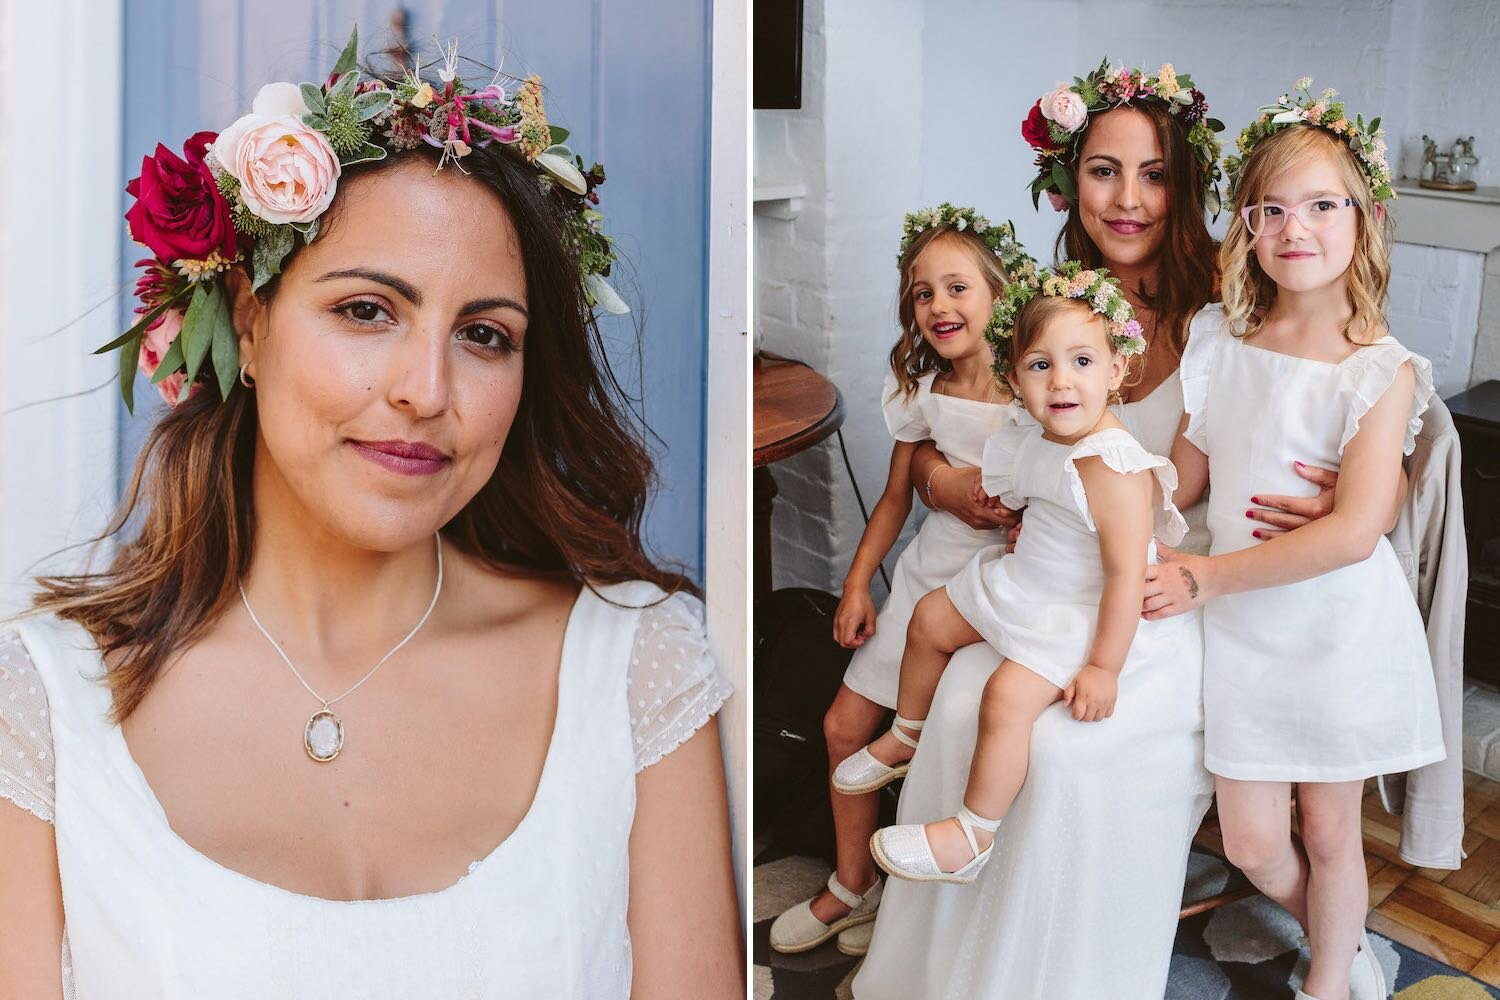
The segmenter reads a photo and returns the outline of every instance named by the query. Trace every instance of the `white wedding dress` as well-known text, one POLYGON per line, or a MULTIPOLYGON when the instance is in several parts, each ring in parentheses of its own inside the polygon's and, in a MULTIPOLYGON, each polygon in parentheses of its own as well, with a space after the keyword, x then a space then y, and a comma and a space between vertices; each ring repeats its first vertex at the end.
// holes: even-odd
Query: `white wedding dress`
POLYGON ((585 1000, 626 998, 631 988, 631 945, 626 925, 628 854, 637 772, 664 757, 702 726, 732 692, 709 656, 700 603, 684 594, 641 609, 663 593, 651 584, 635 582, 582 590, 570 614, 563 645, 555 726, 534 800, 518 828, 455 883, 440 891, 384 900, 336 901, 297 894, 229 870, 196 851, 174 833, 117 726, 108 722, 109 692, 97 679, 103 668, 96 645, 81 627, 46 615, 23 620, 0 638, 0 795, 54 826, 67 926, 62 960, 68 1000, 254 1000, 313 997, 365 1000, 564 997, 585 1000))
MULTIPOLYGON (((1184 644, 1181 658, 1153 658, 1152 668, 1122 674, 1115 716, 1103 723, 1076 723, 1060 703, 1044 711, 1033 728, 1030 765, 1024 786, 1000 828, 993 856, 975 885, 961 886, 888 880, 867 957, 852 986, 856 1000, 1032 1000, 1160 1000, 1165 988, 1190 843, 1208 807, 1213 784, 1203 765, 1201 626, 1196 611, 1191 626, 1178 630, 1184 644)), ((923 822, 956 813, 963 797, 976 737, 978 702, 999 657, 986 643, 960 649, 944 672, 901 795, 898 823, 923 822)), ((1181 383, 1175 373, 1144 399, 1112 409, 1135 439, 1151 454, 1169 455, 1183 411, 1181 383)), ((1190 529, 1182 549, 1207 551, 1202 504, 1182 512, 1190 529)))

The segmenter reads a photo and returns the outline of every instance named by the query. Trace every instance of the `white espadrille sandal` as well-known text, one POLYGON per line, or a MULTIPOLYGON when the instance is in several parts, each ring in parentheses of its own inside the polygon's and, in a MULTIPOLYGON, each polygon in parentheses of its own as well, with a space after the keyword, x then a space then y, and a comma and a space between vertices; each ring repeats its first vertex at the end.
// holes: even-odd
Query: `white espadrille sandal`
POLYGON ((1374 952, 1367 931, 1362 930, 1359 950, 1355 957, 1350 976, 1350 1000, 1387 1000, 1389 992, 1384 972, 1374 952))
POLYGON ((795 954, 811 950, 850 928, 871 922, 876 917, 884 882, 878 878, 873 886, 863 894, 851 891, 839 881, 836 872, 830 875, 827 885, 829 891, 842 902, 851 907, 850 913, 829 923, 822 922, 811 912, 812 899, 805 900, 783 912, 773 923, 770 932, 770 945, 776 951, 787 954, 795 954))
MULTIPOLYGON (((893 766, 884 764, 872 755, 867 745, 844 760, 835 768, 832 780, 833 790, 846 795, 863 794, 877 790, 906 774, 909 769, 909 762, 893 766)), ((897 740, 915 750, 919 740, 904 733, 903 727, 919 733, 926 721, 907 719, 897 714, 890 730, 897 740)))
POLYGON ((935 858, 925 832, 925 824, 910 824, 888 827, 877 831, 871 838, 871 851, 879 866, 892 876, 914 881, 971 884, 987 862, 993 850, 993 842, 981 852, 974 834, 975 827, 994 834, 1001 822, 980 817, 962 804, 955 818, 975 856, 961 868, 952 872, 944 872, 935 858))
POLYGON ((847 928, 838 934, 836 944, 837 950, 843 954, 852 957, 863 957, 868 953, 875 926, 875 921, 869 921, 852 927, 847 928))

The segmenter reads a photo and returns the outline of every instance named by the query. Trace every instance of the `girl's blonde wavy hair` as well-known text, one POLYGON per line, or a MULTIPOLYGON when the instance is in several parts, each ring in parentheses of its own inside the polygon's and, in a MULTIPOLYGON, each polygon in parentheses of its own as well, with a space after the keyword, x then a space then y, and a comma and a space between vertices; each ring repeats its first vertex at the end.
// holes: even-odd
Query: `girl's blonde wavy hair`
MULTIPOLYGON (((890 364, 900 393, 908 400, 915 392, 920 378, 931 371, 946 372, 952 368, 923 337, 917 324, 913 294, 915 263, 924 250, 939 240, 952 239, 964 244, 974 257, 993 297, 999 297, 1005 290, 1008 280, 1003 264, 978 235, 970 230, 960 230, 944 224, 924 230, 914 238, 899 263, 901 279, 898 312, 902 333, 890 353, 890 364)), ((1000 389, 1008 397, 1010 387, 1000 384, 1000 389)))
POLYGON ((1260 201, 1272 183, 1305 158, 1321 154, 1331 156, 1349 193, 1358 203, 1356 244, 1346 275, 1346 295, 1353 314, 1342 332, 1347 341, 1362 347, 1385 325, 1384 306, 1390 275, 1389 255, 1393 229, 1387 212, 1377 209, 1366 174, 1346 143, 1320 127, 1285 128, 1261 141, 1252 150, 1239 183, 1232 219, 1220 252, 1223 303, 1229 328, 1238 337, 1250 336, 1260 329, 1275 299, 1276 288, 1251 251, 1255 241, 1239 211, 1246 205, 1260 201))

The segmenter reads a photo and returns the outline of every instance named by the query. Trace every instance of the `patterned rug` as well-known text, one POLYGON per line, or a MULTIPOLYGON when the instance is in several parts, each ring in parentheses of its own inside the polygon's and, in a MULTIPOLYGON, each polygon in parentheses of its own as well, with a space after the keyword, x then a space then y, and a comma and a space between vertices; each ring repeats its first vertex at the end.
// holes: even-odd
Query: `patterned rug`
MULTIPOLYGON (((1277 905, 1258 895, 1182 921, 1174 945, 1166 1000, 1290 1000, 1306 971, 1308 958, 1298 924, 1277 905)), ((752 948, 754 961, 753 995, 756 1000, 849 1000, 850 985, 858 960, 840 954, 832 941, 810 952, 791 957, 769 949, 769 925, 783 909, 811 895, 825 884, 830 868, 822 861, 799 856, 777 856, 770 850, 758 853, 754 875, 752 948)), ((1396 1000, 1489 1000, 1500 997, 1500 991, 1372 931, 1370 936, 1396 1000)), ((1242 876, 1216 856, 1195 850, 1190 860, 1185 899, 1198 899, 1243 882, 1242 876)))

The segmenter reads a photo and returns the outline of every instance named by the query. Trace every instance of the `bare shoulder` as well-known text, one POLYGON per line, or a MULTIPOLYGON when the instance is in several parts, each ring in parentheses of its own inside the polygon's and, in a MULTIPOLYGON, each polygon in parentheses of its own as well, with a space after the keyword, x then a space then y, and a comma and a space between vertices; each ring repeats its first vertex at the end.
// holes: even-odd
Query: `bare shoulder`
POLYGON ((445 574, 448 580, 444 588, 459 596, 452 611, 470 628, 482 631, 517 628, 562 629, 581 590, 580 584, 564 576, 516 566, 492 563, 457 548, 445 546, 445 574))

